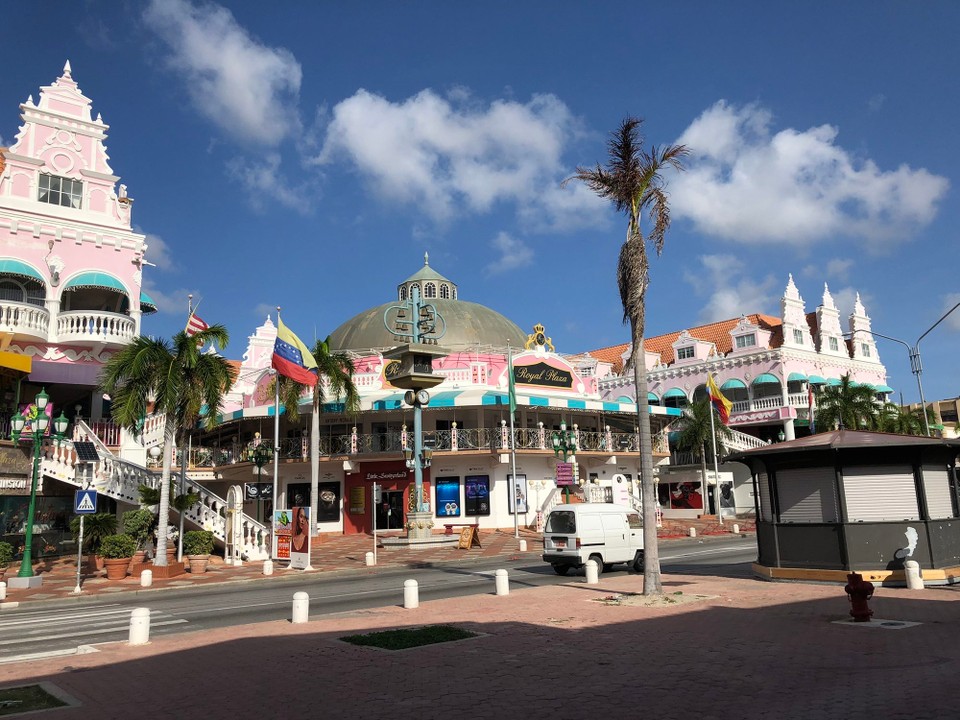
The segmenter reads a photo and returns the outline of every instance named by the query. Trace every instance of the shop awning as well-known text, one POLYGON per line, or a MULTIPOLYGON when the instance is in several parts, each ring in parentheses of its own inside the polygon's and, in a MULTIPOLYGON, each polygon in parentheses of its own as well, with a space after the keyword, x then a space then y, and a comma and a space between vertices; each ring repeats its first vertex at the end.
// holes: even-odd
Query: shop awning
POLYGON ((842 384, 841 380, 840 380, 836 378, 830 378, 826 380, 826 385, 833 386, 839 386, 842 384))
POLYGON ((779 379, 775 376, 769 373, 763 373, 755 378, 752 383, 752 384, 756 385, 761 384, 780 384, 779 379))
POLYGON ((140 303, 141 311, 145 314, 157 313, 157 307, 155 302, 145 293, 141 291, 140 296, 140 303))
MULTIPOLYGON (((659 398, 656 394, 652 392, 648 392, 648 402, 659 402, 659 398)), ((627 402, 632 402, 628 397, 627 402)))
POLYGON ((388 410, 399 409, 403 404, 403 393, 397 393, 373 402, 371 408, 373 410, 388 410))
POLYGON ((822 385, 826 384, 826 380, 818 375, 810 375, 808 379, 810 384, 822 385))
POLYGON ((462 393, 459 391, 445 391, 434 394, 431 395, 427 408, 451 407, 455 406, 455 398, 462 393))
POLYGON ((90 271, 81 273, 70 280, 64 285, 64 291, 85 288, 101 288, 126 294, 127 291, 123 284, 116 278, 106 273, 90 271))
POLYGON ((24 355, 7 351, 0 351, 0 368, 7 369, 29 374, 32 369, 32 357, 28 355, 24 355))
POLYGON ((28 379, 33 383, 60 383, 87 386, 97 386, 99 382, 99 377, 103 366, 95 363, 63 363, 35 360, 28 379))
POLYGON ((720 390, 742 389, 746 389, 746 384, 741 380, 734 378, 732 378, 723 383, 720 390))
POLYGON ((887 385, 882 384, 875 387, 876 392, 881 393, 892 393, 895 391, 887 385))
POLYGON ((674 398, 686 398, 686 393, 682 389, 676 388, 672 388, 664 392, 663 399, 674 398))
POLYGON ((788 377, 788 382, 806 382, 808 379, 806 375, 802 373, 796 372, 791 372, 788 377))
POLYGON ((0 275, 13 275, 37 281, 42 284, 45 282, 43 276, 36 270, 22 261, 8 258, 9 259, 0 259, 0 275))

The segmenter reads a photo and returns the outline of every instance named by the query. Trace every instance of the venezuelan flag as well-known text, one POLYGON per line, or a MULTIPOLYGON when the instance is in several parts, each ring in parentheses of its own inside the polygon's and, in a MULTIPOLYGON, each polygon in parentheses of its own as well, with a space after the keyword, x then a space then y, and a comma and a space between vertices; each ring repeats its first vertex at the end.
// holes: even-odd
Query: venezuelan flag
POLYGON ((314 386, 318 379, 318 370, 316 361, 312 354, 299 338, 283 324, 278 316, 278 330, 272 357, 272 367, 280 374, 304 385, 314 386))

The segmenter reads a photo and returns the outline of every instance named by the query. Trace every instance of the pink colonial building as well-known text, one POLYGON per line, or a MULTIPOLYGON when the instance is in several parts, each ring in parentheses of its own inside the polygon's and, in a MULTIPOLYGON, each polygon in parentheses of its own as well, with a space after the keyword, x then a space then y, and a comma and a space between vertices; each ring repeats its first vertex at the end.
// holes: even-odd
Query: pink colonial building
POLYGON ((132 199, 111 168, 105 142, 109 126, 91 112, 91 104, 72 77, 69 61, 60 77, 20 105, 22 123, 10 148, 0 148, 0 351, 0 421, 7 423, 18 398, 30 399, 45 387, 53 403, 73 418, 78 405, 82 416, 97 419, 102 415, 102 395, 95 390, 100 369, 114 350, 141 334, 141 315, 157 311, 152 301, 141 289, 142 271, 146 249, 145 236, 131 230, 132 199))
MULTIPOLYGON (((649 403, 660 406, 681 407, 706 397, 706 379, 712 373, 725 396, 733 402, 730 426, 766 441, 787 440, 809 433, 809 387, 840 384, 840 377, 849 373, 853 381, 874 388, 880 401, 893 391, 886 384, 886 371, 879 358, 868 315, 858 295, 845 331, 841 326, 840 315, 825 284, 820 305, 809 313, 791 275, 781 301, 780 318, 756 313, 645 339, 649 403)), ((636 396, 632 372, 620 372, 600 379, 601 394, 605 400, 634 401, 636 396)), ((621 370, 630 350, 629 343, 593 351, 588 354, 621 370)))

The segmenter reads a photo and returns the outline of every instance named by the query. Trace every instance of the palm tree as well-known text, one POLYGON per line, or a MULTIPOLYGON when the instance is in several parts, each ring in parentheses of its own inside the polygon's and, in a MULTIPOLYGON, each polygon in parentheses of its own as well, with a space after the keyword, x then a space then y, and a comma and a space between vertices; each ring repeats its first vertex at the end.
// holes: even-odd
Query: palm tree
POLYGON ((669 205, 661 172, 669 167, 683 171, 682 159, 690 153, 684 145, 652 146, 649 151, 643 149, 643 139, 640 134, 641 118, 627 117, 608 141, 608 162, 605 168, 598 165, 594 168, 578 167, 571 178, 582 181, 599 196, 610 200, 618 212, 623 212, 629 217, 626 237, 620 251, 617 269, 617 280, 624 313, 624 323, 629 322, 631 329, 632 353, 627 365, 633 366, 638 410, 644 538, 644 595, 661 595, 662 589, 656 529, 656 499, 653 476, 652 448, 644 347, 645 313, 645 296, 649 281, 648 240, 659 255, 662 251, 666 232, 670 225, 669 205), (646 239, 641 230, 641 218, 645 213, 652 226, 646 239))
POLYGON ((228 343, 229 336, 224 326, 214 325, 191 336, 181 331, 174 336, 171 342, 140 336, 108 360, 101 374, 101 389, 112 398, 112 417, 119 424, 134 431, 152 402, 154 412, 164 416, 164 447, 159 502, 156 565, 166 566, 167 528, 169 524, 172 447, 180 440, 181 452, 186 452, 187 431, 195 426, 203 409, 205 425, 214 423, 223 398, 233 382, 233 371, 227 360, 218 354, 201 352, 202 346, 212 343, 222 348, 228 343))
POLYGON ((921 410, 912 411, 890 402, 886 402, 879 410, 879 427, 882 431, 902 434, 919 436, 926 435, 921 410))
MULTIPOLYGON (((690 452, 700 461, 701 467, 702 489, 707 487, 706 458, 712 453, 715 446, 718 457, 725 452, 726 443, 732 436, 731 431, 721 420, 709 399, 703 399, 685 408, 677 424, 678 434, 676 444, 679 449, 690 452), (711 429, 711 412, 714 416, 711 429)), ((706 496, 704 493, 704 512, 708 511, 706 504, 706 496)), ((718 492, 716 498, 719 503, 718 492)), ((719 516, 719 504, 717 510, 719 516)))
MULTIPOLYGON (((330 346, 330 336, 323 340, 318 340, 310 351, 317 363, 319 379, 313 387, 311 421, 311 510, 310 514, 311 536, 317 535, 316 523, 318 504, 320 413, 329 393, 329 398, 342 399, 343 412, 347 414, 356 414, 360 407, 359 392, 353 380, 354 367, 350 356, 343 352, 332 352, 330 346)), ((280 387, 280 395, 284 408, 292 420, 298 417, 298 402, 308 387, 288 378, 282 377, 280 387)))
POLYGON ((835 428, 857 430, 864 428, 878 429, 879 410, 875 398, 875 390, 869 386, 853 383, 849 374, 842 376, 838 385, 828 385, 821 388, 817 397, 816 425, 819 432, 831 431, 835 428))

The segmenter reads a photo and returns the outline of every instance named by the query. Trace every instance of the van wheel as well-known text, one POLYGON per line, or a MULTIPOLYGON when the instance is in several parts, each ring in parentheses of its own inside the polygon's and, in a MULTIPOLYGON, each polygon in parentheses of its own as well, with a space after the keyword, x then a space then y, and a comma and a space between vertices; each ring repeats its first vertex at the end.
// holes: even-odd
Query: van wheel
POLYGON ((604 570, 604 565, 601 556, 597 555, 591 555, 589 559, 594 561, 596 563, 598 576, 602 574, 604 570))
POLYGON ((552 566, 555 573, 562 576, 566 576, 571 568, 571 565, 561 564, 553 564, 552 566))
POLYGON ((632 566, 635 572, 643 574, 644 570, 644 555, 642 551, 637 551, 632 566))

